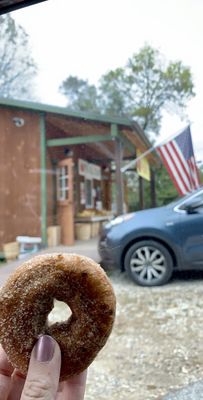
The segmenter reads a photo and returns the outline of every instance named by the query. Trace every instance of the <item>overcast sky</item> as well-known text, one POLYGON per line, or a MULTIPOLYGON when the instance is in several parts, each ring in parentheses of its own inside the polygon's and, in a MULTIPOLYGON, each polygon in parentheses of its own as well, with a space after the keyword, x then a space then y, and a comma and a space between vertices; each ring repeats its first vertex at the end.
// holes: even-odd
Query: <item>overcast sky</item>
MULTIPOLYGON (((58 87, 63 80, 70 75, 85 79, 92 83, 97 83, 100 77, 109 70, 120 66, 124 66, 128 59, 146 43, 160 50, 169 61, 180 60, 192 70, 195 86, 196 96, 188 106, 188 119, 191 123, 191 128, 196 158, 203 160, 203 64, 202 49, 203 27, 203 0, 87 0, 49 0, 40 4, 16 11, 11 14, 24 28, 29 35, 34 58, 39 68, 39 75, 37 83, 38 96, 41 101, 48 104, 65 105, 67 100, 59 94, 58 87)), ((164 115, 160 139, 167 138, 186 126, 187 121, 181 121, 178 116, 164 115)))

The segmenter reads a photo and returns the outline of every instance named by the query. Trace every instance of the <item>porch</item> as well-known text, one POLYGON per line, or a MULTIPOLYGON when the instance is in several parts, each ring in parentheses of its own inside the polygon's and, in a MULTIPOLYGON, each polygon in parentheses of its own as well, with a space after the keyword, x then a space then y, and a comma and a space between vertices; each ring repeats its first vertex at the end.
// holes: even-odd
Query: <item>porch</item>
MULTIPOLYGON (((75 223, 81 223, 81 218, 87 218, 87 212, 91 220, 99 217, 104 220, 128 211, 128 201, 126 180, 121 168, 125 162, 136 158, 137 150, 143 152, 150 148, 151 144, 138 124, 125 118, 116 118, 108 116, 78 112, 74 112, 64 108, 35 103, 1 99, 0 104, 1 121, 2 137, 2 143, 11 143, 10 152, 10 158, 16 160, 15 171, 11 180, 9 160, 2 158, 2 178, 6 186, 2 192, 3 200, 7 202, 7 219, 1 209, 3 221, 2 235, 5 241, 12 241, 19 235, 40 236, 44 245, 47 245, 47 229, 51 226, 60 226, 62 234, 62 244, 73 245, 75 238, 75 223), (8 216, 10 220, 15 214, 15 230, 8 223, 8 216), (24 121, 21 126, 15 126, 16 117, 24 121), (14 191, 15 175, 19 177, 17 187, 14 191), (9 203, 13 192, 15 192, 15 202, 9 203), (114 186, 114 199, 111 191, 114 186), (6 197, 8 191, 9 201, 6 197)), ((155 154, 149 153, 148 158, 151 171, 151 190, 152 206, 155 205, 154 174, 154 169, 159 161, 155 154)), ((139 186, 140 208, 143 208, 143 188, 142 181, 140 177, 139 186)))

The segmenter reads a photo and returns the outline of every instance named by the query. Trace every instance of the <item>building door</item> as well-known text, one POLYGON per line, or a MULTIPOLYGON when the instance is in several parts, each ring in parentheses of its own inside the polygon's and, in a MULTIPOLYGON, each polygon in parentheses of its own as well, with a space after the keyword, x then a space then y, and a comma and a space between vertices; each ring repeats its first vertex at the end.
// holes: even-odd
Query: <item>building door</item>
POLYGON ((64 245, 74 245, 74 218, 73 195, 73 162, 72 158, 68 158, 59 162, 57 170, 57 201, 58 221, 61 228, 61 243, 64 245))

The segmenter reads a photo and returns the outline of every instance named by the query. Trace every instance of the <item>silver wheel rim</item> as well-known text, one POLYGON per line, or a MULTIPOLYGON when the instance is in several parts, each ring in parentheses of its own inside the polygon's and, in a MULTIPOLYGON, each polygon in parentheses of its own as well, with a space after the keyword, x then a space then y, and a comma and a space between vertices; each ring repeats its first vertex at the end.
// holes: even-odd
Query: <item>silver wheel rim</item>
POLYGON ((167 264, 166 259, 162 252, 156 248, 152 246, 144 246, 139 248, 132 254, 130 262, 130 266, 132 274, 141 282, 151 284, 161 280, 161 278, 166 274, 167 264))

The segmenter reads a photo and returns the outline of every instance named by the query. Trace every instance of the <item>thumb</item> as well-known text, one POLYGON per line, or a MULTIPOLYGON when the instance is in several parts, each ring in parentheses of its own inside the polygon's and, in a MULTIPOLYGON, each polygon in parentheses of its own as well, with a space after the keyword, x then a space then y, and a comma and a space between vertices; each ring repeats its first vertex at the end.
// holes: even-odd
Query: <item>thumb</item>
POLYGON ((21 396, 21 400, 29 400, 33 399, 48 400, 54 400, 56 396, 59 381, 61 362, 61 356, 60 349, 56 341, 51 337, 46 335, 40 337, 40 338, 34 347, 32 351, 28 372, 23 391, 21 396))

